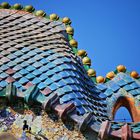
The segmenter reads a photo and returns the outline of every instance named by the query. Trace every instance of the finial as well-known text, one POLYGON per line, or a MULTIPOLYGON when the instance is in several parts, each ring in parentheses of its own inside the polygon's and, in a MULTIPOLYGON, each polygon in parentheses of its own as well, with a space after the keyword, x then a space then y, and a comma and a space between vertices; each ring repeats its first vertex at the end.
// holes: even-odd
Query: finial
POLYGON ((60 18, 56 15, 58 14, 54 14, 54 13, 50 15, 50 19, 53 20, 58 20, 60 18))
POLYGON ((78 44, 78 43, 75 39, 71 39, 69 42, 69 44, 73 47, 77 48, 78 44))
POLYGON ((1 7, 4 8, 8 9, 10 7, 9 3, 5 2, 3 2, 2 4, 1 2, 1 7))
POLYGON ((86 65, 91 65, 91 61, 89 57, 84 57, 82 60, 83 64, 86 65))
POLYGON ((126 67, 124 65, 121 65, 117 66, 117 71, 120 72, 125 72, 126 71, 126 67))
POLYGON ((39 11, 36 11, 35 15, 38 16, 43 17, 47 14, 42 10, 37 10, 39 11))
POLYGON ((111 79, 113 79, 115 77, 115 73, 112 71, 110 72, 106 75, 106 78, 111 79))
POLYGON ((64 17, 62 20, 63 23, 67 24, 71 24, 71 20, 67 17, 64 17))
POLYGON ((89 74, 87 75, 91 77, 96 76, 96 71, 94 69, 90 69, 86 72, 89 74))
POLYGON ((78 50, 77 55, 82 57, 87 55, 87 52, 84 50, 78 50))
POLYGON ((16 3, 17 4, 14 4, 13 8, 17 10, 22 9, 22 6, 20 4, 16 3))
POLYGON ((96 82, 99 83, 104 83, 105 79, 103 78, 105 77, 100 76, 96 77, 96 82))
POLYGON ((131 77, 135 78, 135 79, 139 77, 139 75, 136 71, 132 71, 130 74, 131 77))
POLYGON ((74 33, 74 29, 72 27, 68 26, 66 29, 66 32, 71 35, 75 34, 74 33))
POLYGON ((30 5, 26 5, 28 6, 25 6, 24 10, 25 8, 25 11, 30 12, 34 11, 34 7, 30 5))

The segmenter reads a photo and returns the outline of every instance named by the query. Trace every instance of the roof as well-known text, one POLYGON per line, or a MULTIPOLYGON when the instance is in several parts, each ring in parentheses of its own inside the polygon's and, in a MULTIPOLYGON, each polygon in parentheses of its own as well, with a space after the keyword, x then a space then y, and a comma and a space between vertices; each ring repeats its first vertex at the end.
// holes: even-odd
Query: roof
MULTIPOLYGON (((21 5, 17 5, 11 6, 6 3, 2 3, 0 11, 0 60, 0 93, 1 98, 5 98, 12 104, 18 100, 23 102, 29 106, 40 105, 44 111, 56 114, 63 120, 67 120, 67 118, 78 124, 79 131, 84 131, 89 129, 97 136, 103 121, 107 120, 112 121, 112 110, 115 104, 120 97, 125 96, 135 99, 135 106, 139 111, 139 102, 140 86, 138 73, 134 72, 129 73, 124 66, 118 66, 115 71, 108 74, 106 78, 100 77, 96 77, 96 74, 94 70, 90 68, 91 60, 87 57, 87 53, 84 51, 79 52, 77 47, 78 43, 73 39, 74 29, 70 26, 71 22, 69 18, 60 18, 55 14, 47 16, 45 12, 41 10, 37 11, 31 6, 22 7, 21 5)), ((136 131, 131 130, 135 133, 136 131)))

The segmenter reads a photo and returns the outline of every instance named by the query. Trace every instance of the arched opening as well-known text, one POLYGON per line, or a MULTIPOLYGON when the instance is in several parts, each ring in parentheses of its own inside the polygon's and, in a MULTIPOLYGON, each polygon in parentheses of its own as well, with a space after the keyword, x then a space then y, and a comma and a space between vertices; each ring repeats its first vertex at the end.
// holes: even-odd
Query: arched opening
POLYGON ((114 121, 117 122, 132 122, 132 118, 127 108, 125 107, 120 107, 116 112, 114 117, 114 121))
MULTIPOLYGON (((140 116, 139 118, 140 114, 140 109, 138 109, 135 105, 135 99, 131 97, 124 96, 120 96, 115 104, 113 108, 112 113, 113 121, 115 119, 115 115, 118 109, 122 107, 125 107, 128 111, 129 112, 133 122, 139 122, 140 120, 140 116)), ((120 115, 122 112, 121 110, 121 112, 120 115)))

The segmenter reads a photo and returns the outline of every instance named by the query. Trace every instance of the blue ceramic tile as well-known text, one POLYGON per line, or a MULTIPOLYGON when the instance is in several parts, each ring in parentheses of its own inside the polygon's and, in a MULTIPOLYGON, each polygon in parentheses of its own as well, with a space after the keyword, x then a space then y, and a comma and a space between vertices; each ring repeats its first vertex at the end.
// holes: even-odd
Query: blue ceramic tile
POLYGON ((18 71, 22 69, 23 68, 19 65, 18 65, 14 67, 13 70, 18 71))
POLYGON ((0 87, 5 87, 9 84, 5 81, 1 81, 0 83, 0 87))
POLYGON ((13 85, 14 85, 18 88, 22 86, 19 82, 14 82, 13 85))
POLYGON ((56 65, 50 62, 51 63, 49 63, 45 66, 49 69, 53 69, 52 68, 56 67, 56 65))
POLYGON ((34 70, 32 73, 36 76, 40 75, 42 72, 38 70, 34 70))
POLYGON ((3 78, 1 79, 8 77, 9 75, 4 72, 0 74, 0 78, 3 78))
POLYGON ((58 74, 54 74, 56 75, 53 75, 51 79, 55 82, 56 82, 62 79, 58 74))
POLYGON ((18 65, 13 61, 11 61, 6 64, 10 67, 14 67, 12 66, 18 65))
POLYGON ((18 79, 22 77, 22 75, 18 72, 16 72, 12 77, 16 79, 18 79))
POLYGON ((38 88, 42 90, 42 89, 46 88, 46 84, 45 84, 41 82, 41 83, 38 84, 38 88))
POLYGON ((39 79, 42 81, 47 79, 49 77, 47 75, 43 73, 43 74, 40 75, 39 79))
POLYGON ((13 53, 17 56, 19 56, 23 55, 23 52, 19 51, 15 51, 17 52, 13 53))
POLYGON ((117 81, 116 83, 120 86, 122 87, 123 86, 127 85, 127 82, 121 79, 122 80, 117 81))
POLYGON ((48 68, 46 66, 42 66, 40 69, 39 67, 39 71, 43 72, 47 72, 48 68))
POLYGON ((80 100, 76 99, 75 98, 74 103, 76 107, 81 106, 81 104, 80 100))
POLYGON ((140 85, 135 82, 130 85, 133 89, 138 88, 140 87, 140 85))
POLYGON ((0 65, 0 69, 3 71, 7 70, 7 69, 10 67, 6 65, 2 65, 1 67, 0 65))
POLYGON ((58 85, 54 83, 53 82, 50 86, 49 84, 49 88, 53 91, 57 89, 58 87, 58 85))
POLYGON ((28 82, 29 80, 27 78, 23 77, 19 80, 19 83, 24 84, 28 82))
POLYGON ((38 78, 34 78, 32 82, 34 84, 38 84, 42 81, 38 78))
POLYGON ((56 90, 57 95, 61 97, 61 96, 65 95, 65 93, 62 88, 60 88, 56 90))
POLYGON ((60 104, 62 104, 67 102, 71 99, 69 99, 69 95, 64 95, 64 96, 60 98, 60 104))
POLYGON ((53 81, 51 78, 47 78, 44 82, 45 84, 49 85, 54 82, 53 81))
POLYGON ((36 69, 34 68, 36 67, 31 66, 29 66, 25 69, 30 72, 36 69))
POLYGON ((55 74, 56 73, 52 70, 50 70, 45 73, 47 76, 51 76, 55 74))
POLYGON ((31 51, 26 47, 25 47, 20 50, 24 53, 25 53, 29 51, 31 51))
POLYGON ((127 76, 123 79, 128 83, 131 83, 135 81, 129 76, 127 76))
POLYGON ((13 54, 9 54, 7 57, 10 59, 15 59, 17 56, 13 54))
POLYGON ((135 90, 133 90, 129 92, 134 96, 139 95, 140 93, 135 90))
POLYGON ((39 55, 37 55, 33 57, 36 61, 38 61, 42 59, 43 59, 43 57, 39 55))
POLYGON ((66 85, 65 81, 63 79, 59 81, 56 83, 60 86, 58 87, 62 87, 66 85))
POLYGON ((111 96, 113 93, 112 89, 108 89, 103 93, 107 95, 105 96, 111 96))
POLYGON ((69 96, 70 100, 75 99, 76 99, 76 95, 73 93, 69 93, 69 96))
POLYGON ((43 64, 47 64, 49 61, 46 59, 44 58, 39 61, 43 64))
POLYGON ((18 72, 22 75, 25 75, 29 73, 26 69, 23 69, 18 72))
POLYGON ((127 91, 134 89, 133 88, 133 87, 129 85, 125 85, 123 88, 127 91))
MULTIPOLYGON (((19 58, 17 58, 13 61, 16 63, 20 63, 23 62, 23 59, 19 58)), ((17 64, 17 66, 18 66, 18 65, 17 64)))
POLYGON ((112 89, 115 93, 119 88, 120 90, 120 88, 117 84, 112 81, 111 81, 107 83, 108 88, 112 89))
POLYGON ((20 65, 23 67, 27 67, 29 64, 26 62, 22 62, 20 65))
POLYGON ((34 77, 36 76, 31 73, 30 73, 25 76, 25 77, 30 80, 34 78, 36 78, 34 77))
POLYGON ((27 63, 32 64, 36 62, 36 60, 32 58, 30 58, 27 62, 27 63))
POLYGON ((104 90, 108 88, 103 84, 98 84, 96 87, 101 90, 103 91, 104 90))
POLYGON ((42 63, 38 62, 36 62, 32 65, 36 68, 38 68, 42 66, 42 63))
POLYGON ((53 68, 53 71, 56 73, 62 71, 56 66, 57 67, 53 68))
POLYGON ((77 107, 76 110, 77 110, 79 115, 81 115, 85 114, 85 110, 81 107, 77 107))
POLYGON ((72 88, 70 86, 66 85, 67 86, 63 87, 64 92, 68 92, 72 91, 72 88))

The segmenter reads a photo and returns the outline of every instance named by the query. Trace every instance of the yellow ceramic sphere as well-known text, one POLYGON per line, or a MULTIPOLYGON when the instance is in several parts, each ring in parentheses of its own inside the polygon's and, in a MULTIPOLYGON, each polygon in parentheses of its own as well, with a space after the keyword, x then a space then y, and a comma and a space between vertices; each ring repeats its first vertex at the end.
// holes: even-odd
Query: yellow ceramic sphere
POLYGON ((75 30, 71 27, 69 25, 66 29, 66 32, 71 35, 73 35, 74 31, 75 30))
POLYGON ((139 75, 136 71, 132 71, 130 74, 130 76, 134 78, 138 78, 139 76, 139 75))
POLYGON ((23 7, 19 4, 18 3, 14 4, 13 8, 14 6, 14 10, 15 8, 17 10, 22 8, 23 7))
POLYGON ((82 60, 83 64, 86 65, 91 65, 91 61, 90 58, 86 57, 85 56, 82 60))
POLYGON ((45 16, 45 12, 42 10, 38 10, 37 12, 36 10, 36 14, 35 12, 36 16, 41 16, 41 17, 45 16))
POLYGON ((126 67, 122 65, 118 65, 120 66, 117 66, 117 71, 120 72, 125 72, 126 71, 126 67))
POLYGON ((62 22, 66 24, 71 23, 71 21, 68 17, 64 17, 62 20, 62 22))
POLYGON ((10 7, 9 3, 5 2, 3 2, 2 4, 1 2, 1 7, 4 8, 9 8, 10 7))
POLYGON ((75 40, 73 39, 69 41, 69 44, 73 47, 77 47, 78 46, 78 42, 75 40))
POLYGON ((32 5, 28 5, 26 6, 25 7, 25 11, 30 12, 32 12, 34 9, 32 5))
POLYGON ((86 56, 87 54, 88 53, 84 50, 78 50, 77 55, 80 56, 86 56))
POLYGON ((51 14, 50 17, 51 20, 57 20, 58 18, 57 14, 51 14))
POLYGON ((96 71, 94 69, 90 69, 87 71, 88 75, 88 76, 93 77, 91 76, 96 76, 96 71))
POLYGON ((96 77, 97 84, 98 83, 104 83, 105 79, 103 78, 105 77, 100 76, 96 77))
POLYGON ((113 79, 115 77, 115 73, 112 71, 110 72, 105 76, 109 79, 113 79))

